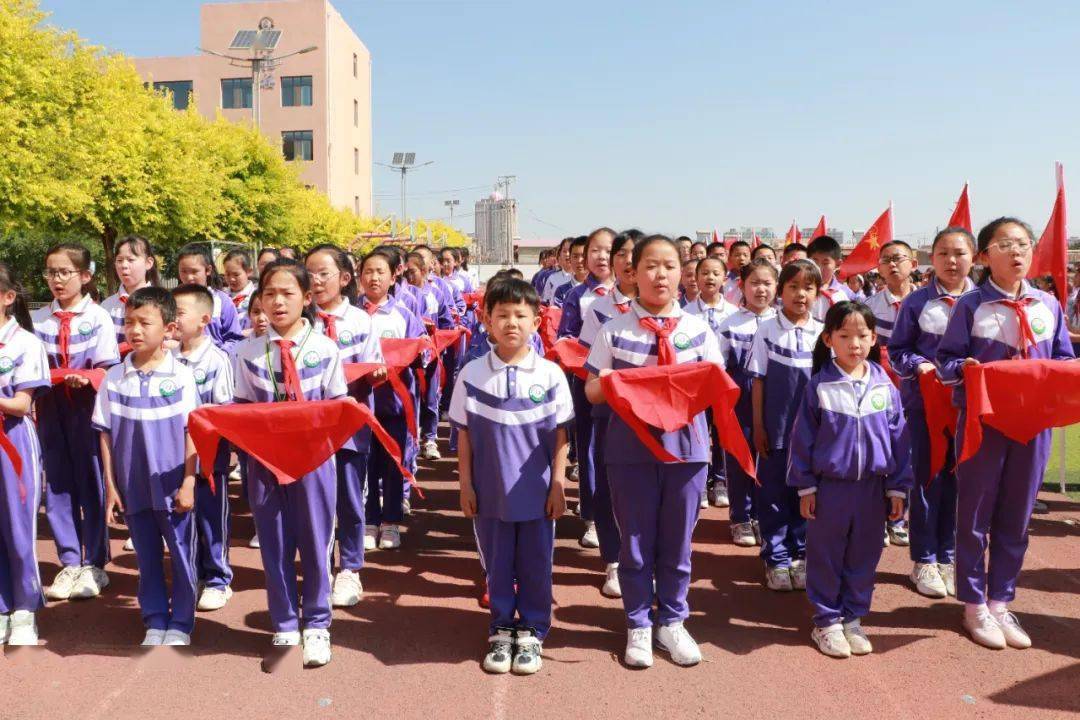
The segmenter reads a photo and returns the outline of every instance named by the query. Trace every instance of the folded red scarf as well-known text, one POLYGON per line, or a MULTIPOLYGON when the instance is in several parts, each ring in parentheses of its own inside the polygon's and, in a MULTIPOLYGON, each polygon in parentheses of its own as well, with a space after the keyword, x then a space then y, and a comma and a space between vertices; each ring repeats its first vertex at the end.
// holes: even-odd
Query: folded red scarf
MULTIPOLYGON (((414 439, 418 439, 418 428, 413 397, 400 375, 411 367, 422 352, 431 348, 431 340, 427 337, 405 339, 382 338, 380 342, 387 369, 387 381, 402 405, 407 428, 414 439)), ((351 383, 364 377, 384 366, 376 363, 345 363, 343 367, 347 383, 351 383)), ((422 379, 423 373, 419 372, 418 376, 422 379)))
MULTIPOLYGON (((463 326, 457 326, 453 328, 436 330, 432 334, 432 342, 440 378, 440 385, 446 393, 447 373, 441 354, 447 349, 456 345, 464 336, 466 343, 471 336, 471 331, 463 326)), ((418 374, 423 378, 423 373, 418 374)))
POLYGON ((885 345, 880 345, 880 364, 883 369, 894 385, 899 389, 901 382, 901 378, 892 367, 887 348, 885 345))
POLYGON ((561 322, 562 312, 561 308, 550 306, 544 306, 541 311, 541 320, 538 332, 540 336, 545 353, 551 350, 557 341, 558 337, 558 328, 561 322))
MULTIPOLYGON (((319 467, 362 427, 368 427, 394 460, 403 476, 415 486, 415 479, 401 464, 401 449, 376 419, 370 409, 349 399, 301 402, 253 403, 200 407, 189 415, 188 430, 200 459, 201 467, 213 467, 219 444, 223 439, 242 449, 274 475, 280 485, 290 484, 319 467)), ((212 490, 214 486, 213 477, 208 477, 212 490)))
POLYGON ((736 459, 747 474, 756 479, 756 467, 734 410, 741 391, 723 369, 710 361, 685 364, 635 368, 615 371, 601 378, 602 388, 608 405, 633 431, 640 441, 662 462, 683 462, 664 448, 648 430, 648 426, 667 432, 679 430, 689 424, 697 415, 710 407, 721 446, 736 459))
POLYGON ((546 352, 546 358, 557 363, 566 371, 572 373, 583 380, 587 379, 588 373, 584 367, 585 362, 590 351, 575 338, 565 337, 558 340, 551 349, 546 352))
POLYGON ((100 368, 90 369, 54 368, 50 370, 51 385, 62 385, 65 381, 65 377, 69 375, 76 375, 88 379, 95 392, 99 389, 105 377, 106 371, 100 368))
POLYGON ((955 436, 958 422, 958 409, 952 404, 952 390, 943 384, 936 372, 928 372, 919 375, 919 382, 930 443, 930 474, 926 481, 927 487, 945 465, 949 439, 955 436))
POLYGON ((1015 442, 1027 443, 1045 429, 1068 426, 1080 422, 1080 362, 1065 360, 1025 360, 998 361, 964 367, 966 402, 963 448, 958 462, 964 462, 975 455, 982 441, 982 424, 990 425, 1015 442))
POLYGON ((474 310, 478 307, 482 305, 484 294, 483 292, 478 291, 476 292, 471 292, 463 293, 463 299, 466 304, 468 309, 474 310))
POLYGON ((22 480, 23 461, 17 449, 5 432, 2 421, 3 414, 0 414, 0 448, 7 456, 12 465, 17 481, 18 488, 21 501, 25 503, 27 495, 25 485, 22 480))

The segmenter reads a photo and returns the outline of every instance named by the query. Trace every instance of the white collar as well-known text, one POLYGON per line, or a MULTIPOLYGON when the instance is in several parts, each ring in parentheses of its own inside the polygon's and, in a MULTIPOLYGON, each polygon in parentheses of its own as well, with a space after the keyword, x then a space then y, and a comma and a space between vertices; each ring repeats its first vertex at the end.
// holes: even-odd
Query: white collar
MULTIPOLYGON (((70 310, 67 312, 72 312, 76 314, 81 314, 85 312, 89 304, 92 303, 92 298, 88 295, 84 295, 80 301, 70 310)), ((63 311, 58 302, 54 299, 50 305, 50 314, 57 312, 63 311)))
POLYGON ((664 313, 654 314, 649 312, 642 307, 638 299, 634 299, 631 303, 631 307, 639 318, 648 318, 653 317, 657 318, 666 317, 680 318, 683 312, 677 301, 672 302, 670 310, 664 313))
POLYGON ((5 344, 9 343, 11 339, 20 327, 15 317, 11 316, 0 328, 0 344, 5 344))
MULTIPOLYGON (((536 368, 537 360, 537 356, 535 350, 529 345, 527 355, 514 367, 524 371, 532 371, 536 368)), ((497 372, 509 366, 496 354, 494 344, 492 344, 492 348, 488 355, 489 366, 493 372, 497 372)))
MULTIPOLYGON (((165 353, 165 356, 160 364, 149 373, 151 375, 158 375, 173 376, 176 372, 176 359, 173 353, 165 353)), ((139 372, 134 366, 134 353, 130 353, 123 359, 124 376, 139 372)))

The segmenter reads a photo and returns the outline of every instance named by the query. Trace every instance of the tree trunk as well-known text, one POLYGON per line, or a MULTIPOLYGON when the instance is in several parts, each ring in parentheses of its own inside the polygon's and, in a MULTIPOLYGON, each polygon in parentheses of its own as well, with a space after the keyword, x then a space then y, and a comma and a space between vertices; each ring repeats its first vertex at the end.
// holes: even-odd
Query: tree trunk
POLYGON ((105 275, 107 282, 108 295, 111 295, 117 291, 119 286, 119 281, 115 269, 115 243, 118 233, 116 229, 110 226, 106 226, 102 234, 103 250, 104 248, 105 275))

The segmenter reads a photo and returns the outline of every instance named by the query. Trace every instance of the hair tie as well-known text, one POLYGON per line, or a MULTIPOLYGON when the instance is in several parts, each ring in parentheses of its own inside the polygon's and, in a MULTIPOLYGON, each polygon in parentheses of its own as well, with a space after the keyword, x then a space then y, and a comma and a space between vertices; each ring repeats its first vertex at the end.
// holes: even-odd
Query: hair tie
POLYGON ((91 275, 95 274, 96 270, 96 264, 92 259, 89 263, 88 267, 88 271, 91 275))

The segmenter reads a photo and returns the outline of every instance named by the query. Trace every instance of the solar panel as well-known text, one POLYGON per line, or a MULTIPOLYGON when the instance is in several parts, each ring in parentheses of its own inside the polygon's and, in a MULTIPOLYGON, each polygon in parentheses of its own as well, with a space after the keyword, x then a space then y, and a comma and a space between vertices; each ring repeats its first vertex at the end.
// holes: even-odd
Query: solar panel
POLYGON ((248 49, 252 48, 259 31, 247 30, 239 30, 230 45, 230 49, 248 49))
POLYGON ((405 153, 404 158, 403 165, 413 165, 415 162, 416 153, 412 152, 408 152, 410 153, 405 153))
POLYGON ((393 154, 392 165, 402 165, 403 163, 404 153, 397 152, 393 154))
POLYGON ((255 42, 256 46, 262 49, 269 50, 276 48, 282 34, 282 30, 267 29, 258 32, 258 37, 255 42))

